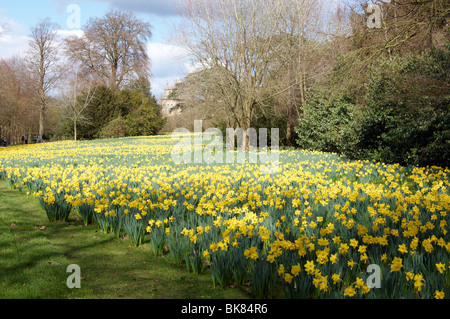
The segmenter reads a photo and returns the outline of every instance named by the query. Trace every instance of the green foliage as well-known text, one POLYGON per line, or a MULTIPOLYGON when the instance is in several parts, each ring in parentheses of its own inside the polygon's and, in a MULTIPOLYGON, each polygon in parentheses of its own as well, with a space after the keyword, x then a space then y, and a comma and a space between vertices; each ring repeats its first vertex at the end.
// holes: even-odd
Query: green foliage
POLYGON ((162 128, 166 124, 166 119, 161 116, 161 108, 153 97, 149 99, 144 97, 141 101, 141 103, 132 113, 128 115, 126 120, 129 130, 129 136, 143 136, 156 135, 162 128))
POLYGON ((83 203, 77 208, 80 215, 84 223, 84 225, 88 225, 94 222, 94 214, 95 214, 94 210, 94 206, 86 203, 83 203))
POLYGON ((128 89, 126 89, 121 91, 115 98, 114 101, 114 115, 117 116, 126 117, 135 110, 141 105, 143 101, 143 97, 142 93, 128 89))
MULTIPOLYGON (((150 83, 144 79, 140 79, 134 83, 128 88, 121 91, 116 95, 106 86, 100 86, 96 88, 95 95, 87 109, 85 115, 88 120, 84 123, 79 123, 77 127, 79 136, 86 139, 103 138, 116 138, 130 136, 153 135, 157 134, 164 125, 166 120, 161 116, 161 108, 154 97, 150 92, 150 83)), ((61 123, 60 132, 61 135, 69 135, 73 134, 73 123, 69 122, 61 123)))
POLYGON ((136 80, 131 82, 127 89, 129 89, 133 91, 141 93, 144 97, 149 99, 153 97, 151 93, 151 84, 147 77, 143 77, 141 76, 136 80))
POLYGON ((303 115, 300 119, 296 131, 298 137, 297 142, 300 147, 313 150, 317 150, 331 152, 342 152, 346 150, 347 145, 352 143, 353 138, 350 128, 355 117, 356 109, 355 105, 342 99, 330 100, 320 97, 305 105, 303 115))
POLYGON ((252 128, 255 128, 258 136, 258 141, 260 141, 259 130, 261 128, 267 128, 267 145, 270 145, 272 137, 271 134, 271 128, 279 128, 279 145, 287 145, 291 144, 287 140, 287 124, 285 119, 282 114, 278 114, 275 109, 275 105, 271 105, 270 108, 261 109, 261 111, 256 113, 252 120, 251 125, 252 128))
POLYGON ((129 128, 126 120, 121 116, 120 116, 108 123, 106 126, 101 129, 100 134, 99 134, 101 138, 120 138, 125 137, 129 135, 129 128))
POLYGON ((95 95, 88 107, 86 111, 86 116, 89 120, 91 122, 80 127, 79 135, 85 138, 90 139, 99 137, 100 130, 112 120, 114 119, 114 113, 115 108, 114 103, 114 95, 112 91, 106 86, 100 86, 96 88, 95 95))
MULTIPOLYGON (((57 129, 57 135, 59 136, 72 137, 73 135, 73 121, 69 119, 65 118, 60 121, 60 122, 57 129)), ((77 129, 79 129, 80 125, 77 125, 77 129)))
MULTIPOLYGON (((360 127, 359 138, 356 148, 360 153, 365 154, 368 158, 389 163, 399 163, 403 165, 428 165, 447 166, 450 161, 450 103, 450 97, 448 93, 448 67, 450 63, 448 47, 446 51, 432 50, 420 55, 416 55, 397 59, 392 61, 383 61, 378 68, 373 71, 367 91, 366 104, 363 108, 363 115, 360 127)), ((350 157, 358 158, 362 156, 354 156, 356 152, 349 152, 350 157)))
MULTIPOLYGON (((450 162, 450 103, 449 88, 450 44, 443 49, 435 49, 426 51, 420 54, 413 54, 381 60, 369 70, 363 95, 351 89, 341 91, 331 97, 323 92, 318 92, 304 108, 303 114, 296 129, 298 136, 297 142, 300 147, 315 150, 341 153, 352 159, 381 161, 387 163, 398 163, 402 165, 418 165, 422 166, 433 165, 447 167, 450 162), (349 92, 352 100, 347 99, 349 92)), ((351 88, 353 82, 349 80, 351 88)))
POLYGON ((46 212, 49 221, 53 222, 60 221, 67 221, 72 209, 72 205, 67 202, 64 197, 65 193, 61 192, 60 193, 52 194, 53 200, 48 201, 43 198, 39 198, 38 201, 43 210, 46 212))

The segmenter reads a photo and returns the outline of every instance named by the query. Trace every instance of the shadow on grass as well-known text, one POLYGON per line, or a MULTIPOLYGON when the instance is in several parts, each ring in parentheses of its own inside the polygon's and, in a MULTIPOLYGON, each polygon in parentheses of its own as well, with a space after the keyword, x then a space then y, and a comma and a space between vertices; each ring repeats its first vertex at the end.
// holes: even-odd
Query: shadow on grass
POLYGON ((73 214, 68 222, 50 223, 36 201, 17 191, 9 189, 0 181, 0 192, 3 196, 0 202, 0 253, 2 257, 0 261, 0 298, 17 299, 39 298, 44 299, 65 299, 69 298, 92 299, 98 298, 109 299, 154 299, 158 298, 177 299, 195 299, 199 298, 224 299, 241 299, 251 297, 244 289, 230 289, 213 288, 209 269, 198 275, 189 274, 185 265, 175 265, 169 254, 162 256, 153 256, 147 241, 139 247, 134 247, 129 240, 117 237, 113 234, 105 234, 95 225, 86 226, 73 214), (67 267, 71 264, 77 264, 81 270, 81 289, 69 289, 65 282, 72 273, 67 273, 67 267))

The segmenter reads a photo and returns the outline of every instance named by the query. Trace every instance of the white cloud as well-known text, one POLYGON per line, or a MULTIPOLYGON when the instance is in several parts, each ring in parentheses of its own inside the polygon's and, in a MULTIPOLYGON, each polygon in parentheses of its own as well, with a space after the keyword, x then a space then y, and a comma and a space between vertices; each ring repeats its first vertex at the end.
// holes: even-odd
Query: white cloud
MULTIPOLYGON (((0 37, 0 59, 2 58, 6 59, 15 56, 23 56, 28 49, 28 44, 31 39, 28 35, 24 34, 18 34, 14 32, 5 31, 0 37)), ((81 36, 84 32, 81 30, 58 30, 57 34, 60 40, 68 37, 72 35, 81 36)))
POLYGON ((14 20, 4 15, 8 12, 5 10, 0 10, 0 23, 2 30, 0 37, 0 58, 9 58, 13 56, 22 55, 28 47, 28 43, 30 38, 27 36, 28 26, 20 24, 14 20))
POLYGON ((186 56, 186 51, 181 47, 173 44, 158 42, 148 43, 148 51, 151 61, 153 78, 151 79, 152 85, 152 91, 155 97, 159 98, 162 96, 167 81, 169 85, 173 85, 176 80, 182 80, 186 74, 190 71, 187 67, 186 56))
POLYGON ((5 33, 14 34, 23 34, 28 32, 28 27, 19 23, 12 19, 6 16, 7 12, 8 11, 4 9, 0 9, 0 25, 2 25, 3 30, 5 33))
POLYGON ((185 68, 187 71, 187 73, 193 73, 198 72, 204 69, 205 69, 205 67, 202 63, 198 62, 187 61, 189 62, 185 62, 185 68))
POLYGON ((181 72, 185 72, 183 61, 186 55, 186 51, 182 47, 172 44, 165 43, 159 42, 153 42, 149 43, 147 47, 150 58, 152 62, 152 71, 155 75, 164 76, 168 76, 175 73, 178 74, 181 72))
POLYGON ((57 35, 62 38, 67 38, 71 36, 73 36, 82 37, 84 34, 83 30, 57 30, 57 35))
POLYGON ((0 58, 6 59, 15 56, 19 56, 24 54, 28 47, 28 43, 30 38, 26 36, 12 36, 8 34, 0 36, 0 48, 1 46, 0 54, 0 58))

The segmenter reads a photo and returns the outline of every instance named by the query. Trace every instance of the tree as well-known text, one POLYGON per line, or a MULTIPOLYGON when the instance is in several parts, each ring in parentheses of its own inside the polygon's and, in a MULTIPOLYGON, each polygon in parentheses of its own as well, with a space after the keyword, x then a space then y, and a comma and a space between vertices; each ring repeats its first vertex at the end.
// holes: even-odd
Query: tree
POLYGON ((100 130, 99 134, 101 138, 120 138, 124 137, 129 136, 129 128, 126 119, 121 116, 115 118, 104 127, 100 130))
POLYGON ((99 137, 99 133, 102 128, 107 125, 110 121, 114 119, 115 107, 115 96, 109 87, 105 85, 98 85, 95 89, 95 93, 88 106, 86 112, 85 116, 89 119, 89 123, 83 123, 80 127, 79 134, 85 138, 90 139, 99 137))
POLYGON ((48 94, 62 74, 61 68, 58 64, 60 57, 60 46, 56 38, 59 26, 48 18, 46 18, 38 23, 32 30, 28 53, 31 70, 32 74, 36 77, 36 88, 39 98, 39 135, 44 136, 44 119, 48 101, 48 94))
POLYGON ((38 121, 39 115, 35 106, 36 92, 33 88, 33 80, 28 72, 28 68, 23 58, 17 57, 13 57, 7 60, 0 60, 0 137, 5 137, 9 142, 14 144, 20 141, 21 136, 26 136, 30 139, 32 132, 36 132, 38 128, 38 121))
POLYGON ((286 130, 286 143, 290 145, 294 144, 293 131, 297 119, 302 116, 304 107, 308 101, 308 93, 313 90, 319 81, 328 71, 333 66, 330 62, 332 53, 329 43, 327 25, 323 22, 330 21, 329 13, 322 1, 312 0, 294 0, 285 2, 283 18, 279 22, 279 36, 284 44, 276 59, 281 71, 271 73, 271 81, 275 84, 267 86, 266 101, 272 101, 273 105, 269 105, 262 113, 274 114, 280 118, 284 118, 286 130))
POLYGON ((62 105, 65 112, 65 116, 72 121, 73 125, 73 132, 74 140, 77 141, 77 126, 81 123, 85 124, 89 124, 89 120, 86 115, 86 111, 96 94, 97 87, 91 83, 86 83, 83 87, 80 83, 78 72, 76 69, 73 80, 71 79, 69 86, 61 100, 62 105))
POLYGON ((150 63, 145 44, 152 37, 151 25, 137 18, 132 13, 111 10, 103 18, 91 18, 83 29, 84 33, 82 37, 72 36, 66 40, 66 52, 68 56, 72 61, 81 63, 86 74, 91 74, 108 86, 116 95, 126 83, 140 77, 146 77, 149 73, 150 63))
MULTIPOLYGON (((179 43, 184 46, 192 57, 195 64, 199 65, 210 74, 216 101, 224 106, 226 112, 233 117, 234 124, 245 131, 250 128, 252 119, 261 102, 263 88, 269 84, 268 79, 279 67, 275 60, 286 43, 286 38, 280 36, 279 24, 285 13, 285 0, 251 0, 247 1, 231 0, 183 0, 180 4, 180 12, 184 21, 177 30, 179 43)), ((249 134, 244 134, 243 148, 249 150, 249 134)))
POLYGON ((450 91, 450 76, 448 71, 450 64, 450 43, 445 49, 439 49, 427 50, 420 54, 411 54, 391 60, 387 58, 383 59, 378 67, 374 68, 368 86, 366 98, 366 103, 362 108, 363 115, 360 122, 358 133, 358 143, 355 150, 347 155, 354 157, 359 153, 374 160, 405 165, 429 165, 448 166, 450 162, 450 100, 448 92, 450 91))
POLYGON ((359 73, 368 69, 380 59, 384 57, 391 59, 398 55, 414 52, 419 53, 434 47, 443 48, 448 40, 448 22, 450 15, 449 0, 403 0, 377 1, 374 7, 370 5, 372 1, 364 0, 353 1, 348 0, 347 7, 351 12, 349 23, 352 31, 349 37, 353 46, 345 55, 345 67, 348 71, 346 75, 359 73), (372 18, 376 23, 370 24, 372 18))
POLYGON ((147 136, 156 135, 162 128, 165 125, 166 121, 161 115, 161 107, 157 103, 156 98, 148 98, 142 95, 142 103, 131 113, 126 117, 126 121, 129 129, 129 135, 134 136, 147 136))
POLYGON ((114 110, 111 114, 114 118, 121 117, 125 118, 142 104, 143 94, 140 92, 129 89, 125 89, 115 96, 114 101, 114 110))
MULTIPOLYGON (((251 125, 258 123, 281 123, 268 118, 274 116, 284 120, 286 141, 293 142, 293 127, 307 98, 307 94, 318 77, 324 75, 324 61, 328 59, 325 44, 326 19, 325 1, 307 0, 246 1, 233 0, 223 1, 184 0, 180 10, 184 19, 178 31, 178 42, 186 47, 196 65, 201 66, 201 71, 188 76, 182 89, 183 93, 184 108, 194 107, 198 109, 198 116, 216 117, 231 127, 239 126, 245 130, 251 125)), ((247 142, 242 144, 248 149, 248 136, 244 136, 247 142)))
POLYGON ((181 103, 175 107, 181 109, 182 115, 178 116, 175 114, 170 118, 180 117, 178 124, 183 125, 180 127, 189 127, 194 124, 194 120, 202 120, 206 128, 219 120, 224 124, 225 128, 235 127, 236 122, 234 116, 228 110, 228 108, 220 97, 222 93, 219 86, 215 85, 214 77, 216 76, 214 70, 204 69, 199 71, 188 74, 185 78, 183 82, 177 84, 169 97, 170 98, 180 99, 181 103))
POLYGON ((143 96, 149 99, 153 97, 152 93, 151 92, 151 84, 147 76, 140 76, 135 80, 130 82, 130 83, 126 88, 137 92, 142 93, 143 96))

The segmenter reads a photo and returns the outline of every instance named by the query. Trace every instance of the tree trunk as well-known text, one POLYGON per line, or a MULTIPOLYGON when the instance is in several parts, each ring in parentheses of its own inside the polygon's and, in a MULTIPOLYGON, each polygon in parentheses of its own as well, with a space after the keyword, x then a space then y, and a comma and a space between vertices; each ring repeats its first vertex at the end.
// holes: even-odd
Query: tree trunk
POLYGON ((250 149, 250 138, 249 134, 250 134, 251 123, 251 119, 249 116, 245 121, 245 128, 243 128, 243 141, 242 146, 244 152, 245 150, 247 153, 250 149))
POLYGON ((112 68, 111 72, 110 87, 114 94, 118 94, 119 92, 119 88, 117 84, 117 67, 115 64, 112 68))
POLYGON ((42 138, 44 134, 44 116, 45 106, 43 105, 42 104, 40 108, 39 121, 39 134, 41 137, 42 138))
POLYGON ((74 120, 74 141, 77 141, 77 121, 75 117, 74 120))
POLYGON ((286 125, 287 123, 286 130, 286 141, 288 146, 292 145, 291 144, 291 141, 290 143, 292 133, 291 132, 292 128, 290 116, 289 111, 286 125))

